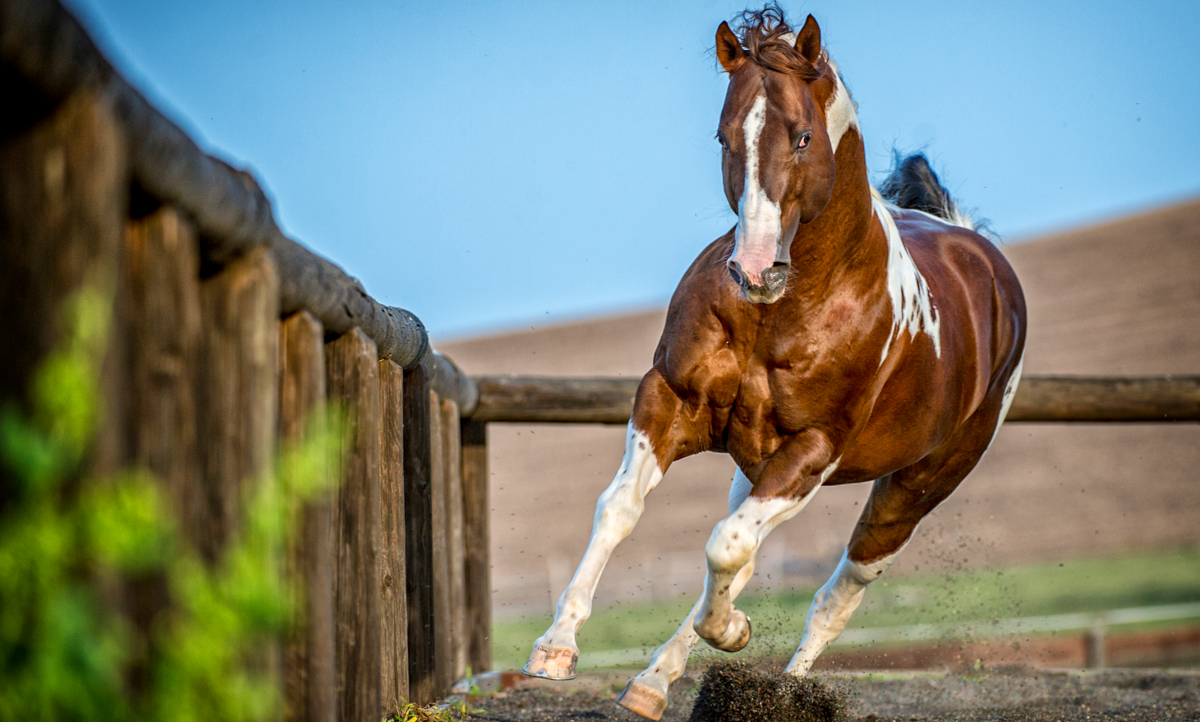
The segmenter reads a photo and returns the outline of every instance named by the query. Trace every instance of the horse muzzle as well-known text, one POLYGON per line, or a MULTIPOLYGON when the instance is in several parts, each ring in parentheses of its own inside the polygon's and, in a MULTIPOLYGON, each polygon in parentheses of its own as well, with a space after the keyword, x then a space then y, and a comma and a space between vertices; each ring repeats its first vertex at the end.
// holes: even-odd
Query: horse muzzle
POLYGON ((787 279, 790 269, 790 264, 778 261, 768 268, 762 271, 760 275, 761 283, 757 284, 750 281, 748 276, 737 261, 730 259, 727 264, 730 275, 741 290, 744 297, 752 303, 770 304, 778 300, 784 293, 787 279))

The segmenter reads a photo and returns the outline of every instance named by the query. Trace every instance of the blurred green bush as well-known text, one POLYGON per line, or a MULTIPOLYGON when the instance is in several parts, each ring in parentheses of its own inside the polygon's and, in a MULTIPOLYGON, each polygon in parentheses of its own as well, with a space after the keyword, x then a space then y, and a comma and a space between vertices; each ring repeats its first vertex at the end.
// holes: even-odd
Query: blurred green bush
POLYGON ((85 289, 66 302, 65 339, 37 371, 26 410, 11 402, 0 409, 0 463, 6 487, 0 495, 0 720, 262 720, 282 715, 276 650, 296 598, 282 578, 282 551, 288 543, 295 505, 327 488, 343 425, 336 414, 312 424, 307 443, 280 451, 271 477, 254 483, 242 528, 215 567, 207 566, 182 537, 159 483, 144 472, 130 471, 105 479, 86 474, 101 407, 99 373, 109 334, 110 300, 102 293, 85 289), (150 624, 136 624, 120 611, 113 589, 130 588, 135 580, 154 580, 169 600, 150 624))

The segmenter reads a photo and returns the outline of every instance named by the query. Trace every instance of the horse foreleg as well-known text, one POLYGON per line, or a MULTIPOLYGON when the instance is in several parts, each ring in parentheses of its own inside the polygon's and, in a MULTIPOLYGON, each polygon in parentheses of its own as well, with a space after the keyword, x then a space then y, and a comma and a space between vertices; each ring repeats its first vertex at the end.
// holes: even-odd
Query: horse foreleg
POLYGON ((730 652, 740 651, 750 641, 751 629, 748 617, 733 606, 733 599, 740 590, 734 584, 745 570, 753 571, 753 558, 763 540, 774 527, 797 514, 812 496, 812 492, 798 499, 769 499, 749 498, 731 515, 717 524, 705 548, 708 568, 703 596, 697 606, 693 627, 697 634, 715 648, 730 652))
POLYGON ((644 508, 644 498, 664 476, 647 435, 636 430, 631 422, 628 429, 624 460, 614 479, 598 500, 591 539, 575 574, 558 601, 553 623, 544 635, 535 641, 533 651, 522 672, 528 675, 558 680, 573 679, 579 652, 575 640, 576 632, 590 615, 593 597, 601 575, 615 547, 631 533, 644 508))
POLYGON ((716 525, 705 548, 708 568, 704 592, 694 623, 696 632, 712 646, 723 651, 738 651, 748 643, 751 631, 748 617, 732 605, 733 581, 741 570, 750 563, 761 543, 774 527, 799 513, 819 488, 837 468, 838 460, 831 460, 832 450, 828 440, 821 432, 810 430, 792 438, 772 456, 755 482, 753 491, 729 516, 716 525))
MULTIPOLYGON (((670 684, 681 677, 686 668, 687 659, 699 638, 694 628, 694 620, 700 605, 699 599, 675 633, 655 651, 646 669, 631 679, 617 700, 620 705, 642 716, 652 720, 660 719, 667 706, 667 694, 670 684)), ((733 514, 746 499, 752 488, 751 481, 738 469, 735 474, 729 493, 729 513, 733 514)), ((730 592, 735 599, 754 573, 754 561, 752 557, 750 562, 740 570, 734 579, 730 592)))

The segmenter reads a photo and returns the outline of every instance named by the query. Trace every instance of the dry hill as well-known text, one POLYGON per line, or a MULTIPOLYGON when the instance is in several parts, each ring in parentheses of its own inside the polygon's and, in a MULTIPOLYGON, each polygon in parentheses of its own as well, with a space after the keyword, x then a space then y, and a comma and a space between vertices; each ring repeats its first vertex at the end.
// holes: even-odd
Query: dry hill
MULTIPOLYGON (((1200 428, 1192 425, 1009 425, 1004 427, 989 454, 956 495, 927 520, 897 569, 983 566, 1200 543, 1200 428)), ((1025 373, 1136 374, 1200 373, 1200 204, 1197 200, 1004 248, 1024 284, 1031 311, 1025 373)), ((622 427, 491 425, 493 585, 498 616, 532 608, 547 609, 566 584, 588 540, 595 499, 614 474, 624 448, 622 427)), ((599 588, 598 606, 634 596, 699 592, 702 580, 703 546, 714 524, 724 515, 732 464, 724 455, 706 454, 675 464, 650 499, 637 530, 617 551, 599 588)), ((438 347, 471 374, 642 375, 648 367, 664 318, 664 310, 653 311, 495 336, 438 343, 438 347)), ((802 514, 776 531, 760 553, 759 583, 773 585, 825 576, 840 554, 868 489, 860 486, 823 489, 802 514)))

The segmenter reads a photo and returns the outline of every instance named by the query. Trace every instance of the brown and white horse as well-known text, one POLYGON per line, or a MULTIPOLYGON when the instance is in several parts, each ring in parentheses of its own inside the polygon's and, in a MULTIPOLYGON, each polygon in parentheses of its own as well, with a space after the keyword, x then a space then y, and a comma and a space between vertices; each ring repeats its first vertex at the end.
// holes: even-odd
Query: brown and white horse
POLYGON ((821 43, 818 23, 810 16, 797 34, 775 7, 746 15, 738 36, 723 22, 716 36, 716 54, 730 81, 719 126, 725 194, 738 215, 736 227, 706 248, 687 271, 674 294, 653 366, 640 383, 620 471, 598 501, 591 541, 570 584, 560 597, 552 626, 535 643, 525 673, 551 679, 573 678, 578 654, 574 634, 588 617, 598 580, 615 546, 631 532, 650 493, 674 460, 702 451, 725 451, 738 465, 729 496, 729 516, 716 525, 705 548, 708 570, 704 593, 678 631, 656 651, 648 668, 632 679, 618 702, 645 717, 658 720, 667 706, 667 686, 683 673, 687 656, 699 637, 723 651, 739 651, 750 639, 750 622, 732 603, 752 575, 756 551, 772 528, 800 512, 821 486, 872 481, 873 489, 838 567, 813 600, 801 642, 787 669, 805 675, 818 655, 841 633, 868 585, 893 563, 921 520, 948 497, 984 454, 1003 419, 1019 378, 1026 329, 1023 293, 1010 265, 956 208, 921 155, 906 159, 883 185, 883 195, 871 189, 854 104, 821 43))

